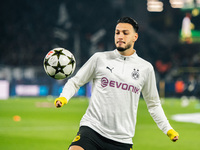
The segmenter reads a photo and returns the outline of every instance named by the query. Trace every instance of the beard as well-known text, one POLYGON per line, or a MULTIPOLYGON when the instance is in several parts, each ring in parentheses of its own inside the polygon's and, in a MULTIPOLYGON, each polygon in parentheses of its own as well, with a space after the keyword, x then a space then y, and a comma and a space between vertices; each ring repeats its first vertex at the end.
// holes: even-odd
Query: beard
POLYGON ((127 49, 120 47, 116 47, 117 50, 121 52, 125 51, 127 49))
POLYGON ((116 45, 116 49, 121 52, 122 52, 130 48, 131 46, 131 44, 127 44, 124 48, 122 47, 117 47, 116 45))
POLYGON ((125 51, 126 49, 122 47, 117 47, 117 50, 121 52, 125 51))

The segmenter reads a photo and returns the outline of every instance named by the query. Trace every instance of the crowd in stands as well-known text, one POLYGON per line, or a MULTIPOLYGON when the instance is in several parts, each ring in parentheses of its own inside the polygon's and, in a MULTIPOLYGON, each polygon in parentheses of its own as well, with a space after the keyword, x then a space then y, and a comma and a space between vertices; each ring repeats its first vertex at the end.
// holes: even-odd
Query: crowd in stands
MULTIPOLYGON (((30 66, 43 70, 43 61, 44 57, 48 51, 57 46, 67 48, 77 55, 74 49, 76 43, 75 38, 77 34, 80 46, 79 56, 81 59, 79 61, 80 66, 91 56, 92 48, 98 51, 110 50, 114 49, 114 39, 113 35, 116 22, 118 18, 122 16, 122 8, 118 7, 125 3, 123 0, 114 2, 115 1, 101 0, 102 1, 95 0, 87 1, 87 3, 81 0, 60 0, 38 1, 22 0, 14 2, 12 0, 8 0, 2 3, 6 7, 1 7, 0 32, 1 32, 0 41, 0 78, 3 78, 2 71, 5 66, 12 69, 16 67, 26 68, 30 66), (103 30, 106 34, 95 43, 92 43, 92 38, 97 32, 103 30)), ((160 26, 166 23, 161 24, 154 22, 152 25, 150 20, 147 27, 140 26, 139 34, 139 38, 135 45, 138 55, 151 62, 156 70, 156 74, 159 80, 173 81, 174 82, 182 80, 184 83, 188 82, 192 72, 196 82, 200 81, 199 73, 200 59, 200 45, 196 44, 185 44, 179 42, 179 36, 177 31, 180 27, 181 23, 179 18, 179 24, 173 29, 173 24, 165 28, 165 27, 160 26)), ((41 77, 46 73, 37 71, 34 75, 38 77, 41 77)), ((131 13, 131 17, 135 16, 131 13)), ((159 18, 163 18, 162 14, 159 18)))

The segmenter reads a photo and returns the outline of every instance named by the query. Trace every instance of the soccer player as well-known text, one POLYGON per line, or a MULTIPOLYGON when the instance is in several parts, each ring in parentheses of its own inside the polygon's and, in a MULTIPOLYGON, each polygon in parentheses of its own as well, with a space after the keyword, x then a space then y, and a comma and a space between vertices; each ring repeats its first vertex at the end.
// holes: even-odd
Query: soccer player
POLYGON ((111 51, 95 53, 80 69, 74 77, 68 80, 64 87, 60 97, 56 99, 54 103, 57 107, 61 107, 68 102, 71 97, 76 93, 81 86, 90 81, 92 81, 92 93, 88 108, 85 113, 80 122, 80 127, 76 137, 69 147, 69 150, 128 150, 132 149, 132 138, 134 137, 137 112, 140 95, 142 93, 150 114, 160 129, 166 134, 167 134, 172 141, 178 140, 179 134, 172 128, 167 119, 162 108, 157 90, 154 70, 151 64, 138 56, 134 48, 134 44, 138 38, 138 25, 136 21, 129 17, 123 17, 118 20, 115 31, 115 41, 116 49, 111 51))

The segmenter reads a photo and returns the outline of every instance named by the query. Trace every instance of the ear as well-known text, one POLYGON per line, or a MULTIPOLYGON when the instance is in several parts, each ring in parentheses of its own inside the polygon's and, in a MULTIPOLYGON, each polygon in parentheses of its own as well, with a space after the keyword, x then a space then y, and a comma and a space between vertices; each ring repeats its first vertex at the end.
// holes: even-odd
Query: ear
POLYGON ((133 42, 137 41, 138 37, 138 33, 135 33, 134 35, 133 42))

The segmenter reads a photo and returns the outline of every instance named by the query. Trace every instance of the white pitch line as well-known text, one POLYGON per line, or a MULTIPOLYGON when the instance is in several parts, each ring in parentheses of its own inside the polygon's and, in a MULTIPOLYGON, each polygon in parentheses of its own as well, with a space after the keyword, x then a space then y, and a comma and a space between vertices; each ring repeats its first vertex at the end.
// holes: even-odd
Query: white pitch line
POLYGON ((200 124, 200 113, 192 113, 188 114, 177 114, 172 116, 172 119, 179 122, 186 122, 200 124))

